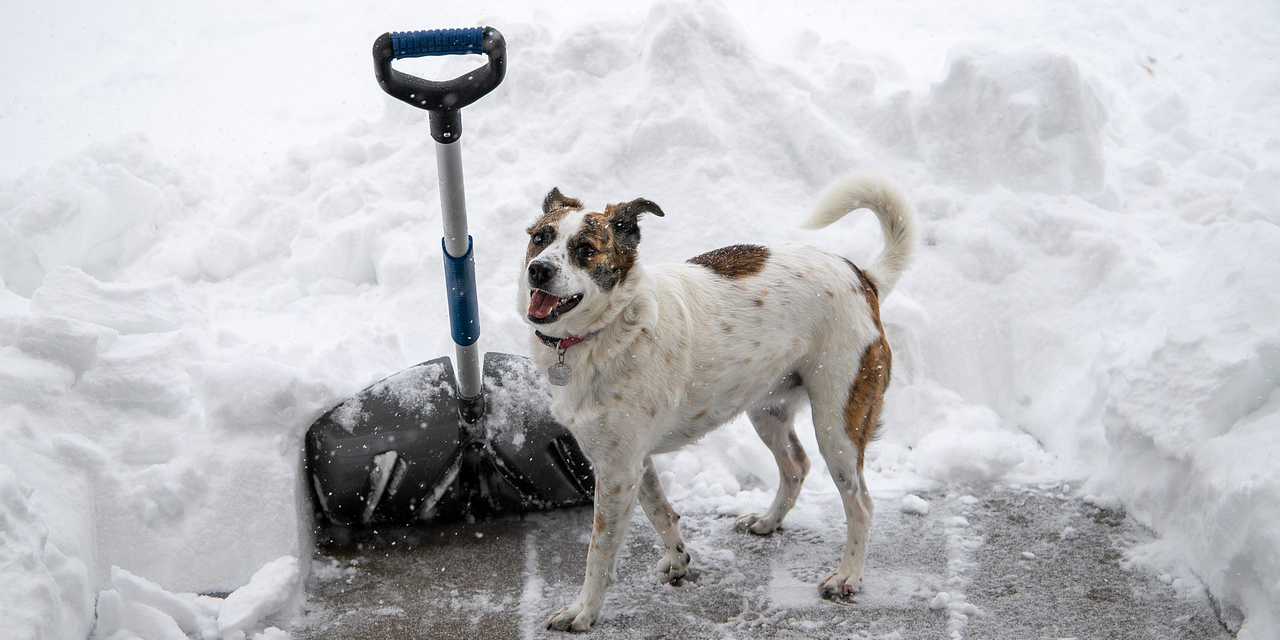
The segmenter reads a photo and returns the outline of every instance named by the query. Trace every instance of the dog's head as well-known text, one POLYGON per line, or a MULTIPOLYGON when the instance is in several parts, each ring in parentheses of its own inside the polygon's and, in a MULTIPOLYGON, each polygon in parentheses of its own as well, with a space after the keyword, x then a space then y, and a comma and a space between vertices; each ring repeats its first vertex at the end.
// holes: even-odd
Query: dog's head
POLYGON ((549 335, 568 335, 583 331, 609 307, 611 296, 625 289, 636 261, 640 239, 639 216, 644 213, 663 216, 662 210, 654 203, 643 198, 606 206, 603 212, 586 211, 580 200, 565 196, 556 187, 543 199, 541 216, 527 229, 530 238, 524 262, 519 297, 521 309, 527 320, 549 335))

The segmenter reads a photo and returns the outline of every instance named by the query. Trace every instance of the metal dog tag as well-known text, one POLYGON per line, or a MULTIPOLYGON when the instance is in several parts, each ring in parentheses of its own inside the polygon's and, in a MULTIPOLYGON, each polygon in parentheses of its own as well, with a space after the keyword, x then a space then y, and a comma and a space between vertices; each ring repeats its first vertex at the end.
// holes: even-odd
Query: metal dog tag
POLYGON ((547 370, 548 378, 551 384, 557 386, 567 386, 570 380, 571 374, 571 368, 562 362, 550 366, 547 370))
POLYGON ((570 380, 571 374, 571 369, 564 361, 566 349, 561 347, 557 349, 558 362, 547 369, 548 378, 551 384, 555 386, 567 386, 570 380))

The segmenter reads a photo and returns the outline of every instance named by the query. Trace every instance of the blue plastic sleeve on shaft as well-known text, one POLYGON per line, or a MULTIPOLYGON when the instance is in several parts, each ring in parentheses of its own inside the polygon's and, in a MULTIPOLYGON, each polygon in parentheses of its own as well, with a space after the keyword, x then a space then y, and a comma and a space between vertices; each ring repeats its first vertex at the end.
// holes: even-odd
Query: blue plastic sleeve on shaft
POLYGON ((442 242, 448 302, 452 335, 454 341, 457 345, 466 346, 474 344, 479 338, 480 328, 473 256, 473 239, 468 235, 468 247, 464 256, 454 257, 450 255, 442 242))
POLYGON ((445 29, 391 33, 393 57, 397 59, 404 58, 484 53, 483 47, 485 27, 445 29))

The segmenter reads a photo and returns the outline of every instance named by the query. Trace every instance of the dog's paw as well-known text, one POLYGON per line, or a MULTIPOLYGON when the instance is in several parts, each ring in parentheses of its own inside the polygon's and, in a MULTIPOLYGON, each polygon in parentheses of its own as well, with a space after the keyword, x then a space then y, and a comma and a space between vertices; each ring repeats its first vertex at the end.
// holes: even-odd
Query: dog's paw
POLYGON ((736 522, 735 528, 740 531, 751 533, 755 535, 765 536, 770 535, 780 528, 780 522, 776 519, 771 517, 767 514, 756 514, 753 513, 740 516, 736 522))
POLYGON ((835 602, 848 603, 852 602, 854 595, 861 590, 861 578, 854 578, 837 572, 824 580, 818 587, 822 598, 835 602))
POLYGON ((559 631, 578 632, 584 632, 589 631, 596 620, 596 613, 576 602, 553 613, 547 620, 546 628, 559 631))
POLYGON ((663 558, 658 562, 657 571, 661 582, 675 586, 679 586, 689 574, 689 566, 691 562, 691 555, 680 546, 676 549, 665 552, 663 558))

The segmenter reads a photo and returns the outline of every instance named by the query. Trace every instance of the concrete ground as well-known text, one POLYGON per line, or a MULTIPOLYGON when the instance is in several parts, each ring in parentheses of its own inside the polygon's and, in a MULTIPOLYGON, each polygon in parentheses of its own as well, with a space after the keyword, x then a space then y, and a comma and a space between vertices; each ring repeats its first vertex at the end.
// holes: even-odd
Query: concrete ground
MULTIPOLYGON (((682 522, 697 574, 680 588, 657 584, 653 568, 660 556, 656 538, 643 514, 637 514, 595 637, 628 639, 774 638, 999 639, 1230 639, 1205 596, 1180 596, 1153 575, 1122 563, 1124 549, 1149 537, 1121 513, 1100 509, 1054 491, 1003 489, 975 498, 933 496, 928 516, 902 514, 893 499, 878 502, 863 590, 851 605, 821 601, 816 586, 835 564, 844 535, 842 513, 821 530, 792 526, 764 539, 735 531, 730 516, 686 514, 682 522)), ((392 535, 359 551, 320 550, 316 557, 305 615, 291 632, 301 639, 389 640, 403 638, 565 638, 542 627, 547 614, 575 596, 583 569, 591 516, 589 508, 392 535)))

